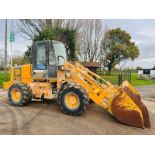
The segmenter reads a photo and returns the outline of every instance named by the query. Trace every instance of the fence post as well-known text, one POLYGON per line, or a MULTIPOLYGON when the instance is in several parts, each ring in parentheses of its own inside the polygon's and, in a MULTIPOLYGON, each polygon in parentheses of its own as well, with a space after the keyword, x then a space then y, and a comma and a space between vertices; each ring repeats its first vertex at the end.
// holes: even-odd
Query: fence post
POLYGON ((122 82, 122 74, 119 74, 118 77, 118 84, 119 86, 122 82))
POLYGON ((130 79, 130 83, 132 83, 131 78, 131 69, 129 72, 130 79))

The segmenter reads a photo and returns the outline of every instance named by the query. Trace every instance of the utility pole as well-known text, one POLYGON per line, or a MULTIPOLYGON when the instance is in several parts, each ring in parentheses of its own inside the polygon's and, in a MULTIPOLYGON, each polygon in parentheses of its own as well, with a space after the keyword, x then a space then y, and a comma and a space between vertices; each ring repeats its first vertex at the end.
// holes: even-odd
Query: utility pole
POLYGON ((13 24, 13 20, 11 20, 11 24, 10 35, 10 42, 11 56, 11 68, 13 66, 12 57, 13 57, 13 53, 12 48, 14 40, 15 42, 15 37, 13 24))
POLYGON ((7 18, 5 21, 5 76, 4 81, 7 81, 7 18))

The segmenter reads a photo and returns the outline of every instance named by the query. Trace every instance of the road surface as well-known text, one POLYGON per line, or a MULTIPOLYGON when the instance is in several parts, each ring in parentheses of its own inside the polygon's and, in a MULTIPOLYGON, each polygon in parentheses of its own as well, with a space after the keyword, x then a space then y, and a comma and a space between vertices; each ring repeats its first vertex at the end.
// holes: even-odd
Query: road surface
POLYGON ((0 134, 6 135, 10 134, 39 135, 59 135, 57 134, 66 135, 74 135, 72 134, 78 135, 82 134, 83 135, 94 135, 129 134, 155 134, 155 85, 147 86, 137 87, 142 96, 143 101, 146 105, 149 111, 151 122, 151 129, 143 129, 124 125, 115 120, 111 115, 104 110, 94 104, 90 105, 82 116, 75 117, 66 115, 62 113, 60 109, 58 104, 54 100, 49 103, 40 103, 34 102, 27 106, 18 108, 12 106, 8 104, 7 98, 6 91, 0 89, 0 134))

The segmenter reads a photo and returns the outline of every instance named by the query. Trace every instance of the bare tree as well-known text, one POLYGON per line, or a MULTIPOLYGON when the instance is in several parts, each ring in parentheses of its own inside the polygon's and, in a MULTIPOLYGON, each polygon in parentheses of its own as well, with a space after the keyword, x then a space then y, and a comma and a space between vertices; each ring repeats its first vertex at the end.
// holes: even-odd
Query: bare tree
POLYGON ((79 30, 81 25, 81 20, 75 19, 21 19, 20 21, 19 19, 18 26, 19 27, 18 32, 19 32, 23 33, 25 38, 31 40, 33 40, 33 37, 43 30, 44 29, 46 28, 44 27, 48 27, 52 29, 57 28, 64 28, 68 27, 76 30, 79 30))
POLYGON ((107 46, 109 45, 110 41, 109 37, 110 38, 108 31, 108 29, 107 25, 105 25, 104 32, 100 46, 100 62, 104 69, 106 68, 106 64, 108 53, 109 52, 107 46))
MULTIPOLYGON (((86 20, 78 19, 21 19, 23 20, 19 20, 19 31, 23 33, 26 39, 28 39, 33 40, 34 36, 39 34, 45 27, 48 27, 52 29, 61 28, 68 28, 76 30, 77 34, 77 52, 79 55, 81 60, 84 61, 96 61, 100 59, 101 52, 100 50, 100 46, 104 31, 103 21, 99 19, 84 19, 86 20)), ((57 39, 61 38, 62 37, 58 35, 57 39)))
POLYGON ((102 21, 103 20, 97 19, 87 19, 82 21, 82 27, 79 33, 78 39, 79 51, 80 58, 85 61, 97 61, 99 59, 100 53, 100 44, 103 36, 104 28, 102 21))
POLYGON ((20 32, 24 35, 25 39, 32 40, 35 35, 36 35, 43 30, 46 24, 46 20, 38 19, 21 19, 17 24, 19 28, 18 31, 19 32, 20 32))
POLYGON ((4 50, 0 49, 0 69, 4 68, 4 50))

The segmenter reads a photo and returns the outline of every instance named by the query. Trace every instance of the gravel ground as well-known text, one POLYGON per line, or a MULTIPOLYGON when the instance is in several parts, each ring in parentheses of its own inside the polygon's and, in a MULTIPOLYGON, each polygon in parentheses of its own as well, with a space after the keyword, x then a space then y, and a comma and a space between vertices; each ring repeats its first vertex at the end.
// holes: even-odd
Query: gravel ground
POLYGON ((151 121, 151 129, 143 129, 124 125, 115 120, 113 117, 104 110, 94 104, 90 105, 82 116, 75 117, 66 115, 61 112, 59 107, 54 100, 49 102, 40 103, 34 102, 29 105, 29 106, 17 108, 12 106, 7 103, 7 98, 6 91, 0 89, 0 134, 10 134, 39 135, 53 135, 57 134, 66 135, 75 134, 80 135, 78 134, 87 135, 94 135, 124 134, 155 134, 155 85, 150 85, 152 86, 137 87, 142 96, 143 101, 148 108, 151 121))

